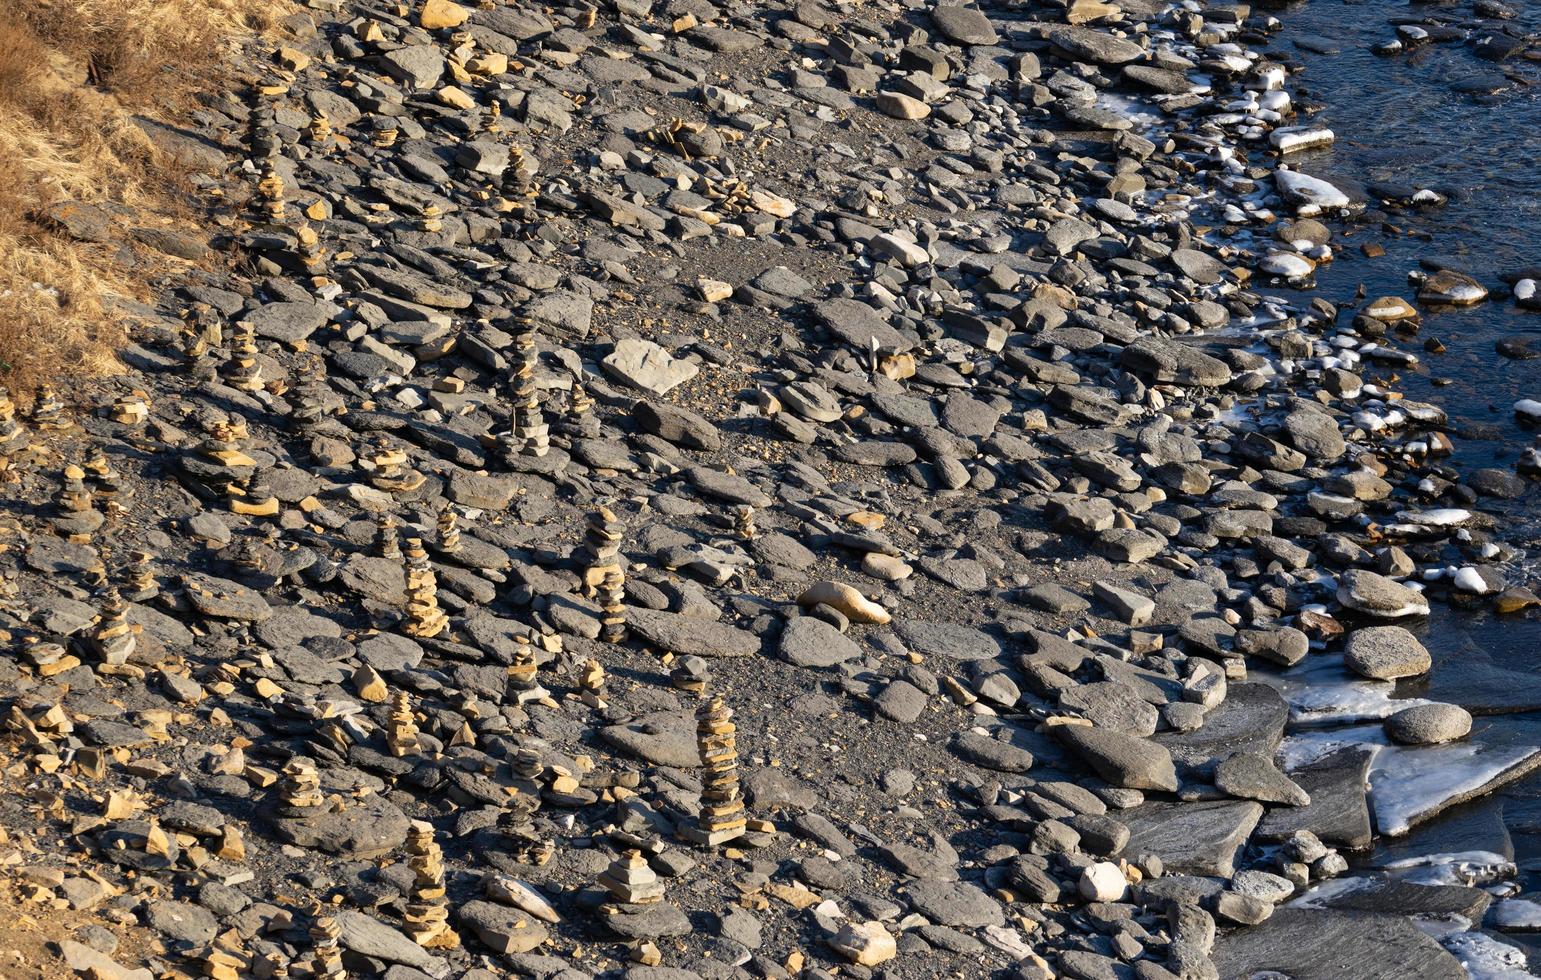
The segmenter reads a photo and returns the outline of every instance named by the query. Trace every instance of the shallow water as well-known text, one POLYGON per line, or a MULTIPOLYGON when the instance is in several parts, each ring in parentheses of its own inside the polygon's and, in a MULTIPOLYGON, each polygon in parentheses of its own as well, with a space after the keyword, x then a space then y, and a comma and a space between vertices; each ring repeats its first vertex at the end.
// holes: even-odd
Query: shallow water
MULTIPOLYGON (((1496 353, 1496 342, 1532 336, 1541 354, 1541 314, 1516 308, 1499 275, 1541 264, 1541 69, 1520 57, 1498 64, 1478 58, 1470 40, 1433 44, 1384 58, 1370 49, 1395 37, 1394 20, 1436 17, 1458 24, 1476 22, 1471 4, 1390 4, 1317 0, 1269 7, 1285 24, 1265 52, 1305 68, 1290 79, 1298 105, 1320 104, 1316 119, 1336 131, 1338 141, 1329 148, 1291 155, 1290 166, 1329 180, 1370 206, 1361 219, 1333 222, 1335 240, 1348 246, 1315 278, 1318 293, 1335 302, 1350 301, 1361 283, 1369 299, 1391 294, 1413 299, 1408 273, 1423 263, 1440 263, 1474 275, 1493 291, 1489 301, 1466 309, 1425 310, 1420 333, 1401 342, 1422 360, 1416 370, 1403 370, 1397 387, 1412 399, 1436 402, 1451 414, 1456 463, 1466 470, 1489 465, 1508 469, 1536 436, 1512 416, 1516 399, 1541 396, 1541 359, 1513 360, 1496 353), (1432 188, 1450 196, 1446 207, 1425 210, 1382 209, 1364 189, 1376 181, 1432 188), (1453 87, 1478 77, 1505 83, 1504 91, 1491 95, 1469 95, 1453 87), (1365 242, 1382 245, 1386 255, 1368 259, 1359 248, 1365 242), (1444 353, 1427 353, 1422 346, 1431 337, 1445 346, 1444 353)), ((1478 714, 1472 737, 1498 744, 1541 744, 1541 660, 1541 618, 1436 607, 1420 634, 1436 658, 1433 673, 1419 683, 1398 685, 1396 695, 1460 702, 1478 714)), ((1526 891, 1541 887, 1541 776, 1532 775, 1490 799, 1456 808, 1403 840, 1383 843, 1376 857, 1391 853, 1460 850, 1459 843, 1492 841, 1500 808, 1526 891)), ((1483 508, 1502 512, 1504 539, 1529 551, 1509 573, 1512 583, 1532 583, 1541 564, 1541 513, 1534 490, 1518 501, 1484 501, 1483 508)), ((1541 10, 1519 7, 1510 27, 1527 35, 1541 29, 1541 10)))

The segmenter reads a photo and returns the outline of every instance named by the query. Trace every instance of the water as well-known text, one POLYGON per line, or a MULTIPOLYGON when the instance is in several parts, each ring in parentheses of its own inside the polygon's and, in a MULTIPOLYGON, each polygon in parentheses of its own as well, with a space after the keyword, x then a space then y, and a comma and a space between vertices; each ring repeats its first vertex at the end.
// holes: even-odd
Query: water
MULTIPOLYGON (((1472 41, 1431 44, 1388 58, 1371 50, 1396 36, 1394 22, 1434 18, 1455 25, 1477 25, 1472 4, 1390 4, 1317 0, 1269 7, 1285 25, 1264 50, 1272 57, 1304 66, 1291 80, 1297 105, 1321 104, 1315 119, 1337 132, 1333 146, 1290 156, 1290 166, 1329 180, 1353 196, 1373 202, 1361 219, 1333 223, 1335 240, 1348 246, 1315 277, 1319 294, 1336 302, 1350 301, 1362 283, 1368 299, 1390 294, 1411 300, 1416 290, 1407 275, 1424 263, 1440 263, 1474 275, 1494 292, 1488 301, 1471 308, 1424 311, 1422 329, 1401 346, 1420 355, 1419 367, 1400 371, 1396 387, 1413 400, 1436 402, 1451 414, 1456 464, 1465 471, 1489 465, 1509 469, 1536 435, 1513 418, 1513 402, 1541 396, 1541 359, 1513 360, 1495 352, 1499 341, 1533 338, 1541 354, 1541 314, 1519 309, 1507 295, 1499 275, 1541 264, 1541 66, 1520 57, 1498 64, 1477 57, 1472 41), (1373 182, 1433 188, 1450 197, 1446 207, 1422 210, 1382 209, 1365 190, 1373 182), (1367 242, 1384 247, 1385 255, 1369 259, 1360 249, 1367 242), (1445 347, 1443 354, 1423 351, 1430 337, 1445 347), (1494 94, 1469 94, 1471 88, 1502 88, 1494 94)), ((1398 686, 1393 696, 1461 702, 1477 715, 1472 737, 1498 746, 1541 743, 1541 619, 1532 613, 1501 617, 1485 610, 1460 610, 1437 604, 1421 636, 1436 660, 1430 677, 1398 686)), ((1524 889, 1541 888, 1541 776, 1532 775, 1487 800, 1456 808, 1404 840, 1383 842, 1373 860, 1494 840, 1498 814, 1511 835, 1524 889)), ((1501 513, 1503 538, 1529 553, 1509 569, 1511 584, 1533 582, 1541 562, 1541 516, 1533 489, 1517 501, 1483 501, 1484 509, 1501 513)), ((1541 30, 1541 9, 1521 9, 1507 27, 1526 36, 1541 30)))

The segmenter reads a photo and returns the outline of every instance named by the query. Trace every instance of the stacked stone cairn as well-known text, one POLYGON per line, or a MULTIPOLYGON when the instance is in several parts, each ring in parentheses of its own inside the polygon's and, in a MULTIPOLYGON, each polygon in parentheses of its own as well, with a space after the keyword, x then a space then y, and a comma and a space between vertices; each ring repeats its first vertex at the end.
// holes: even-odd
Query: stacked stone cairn
POLYGON ((422 638, 438 637, 448 626, 448 617, 438 605, 436 577, 421 539, 415 537, 408 540, 405 551, 406 573, 407 618, 403 628, 409 635, 422 638))
POLYGON ((414 820, 410 826, 406 843, 410 866, 414 874, 409 903, 405 907, 403 918, 408 936, 426 949, 453 949, 460 945, 460 937, 448 924, 449 910, 445 901, 446 893, 442 852, 435 839, 433 826, 426 821, 414 820))
POLYGON ((703 706, 697 711, 697 742, 705 770, 699 818, 696 827, 682 826, 680 833, 686 840, 705 846, 714 847, 744 835, 747 824, 737 771, 736 728, 732 721, 732 713, 719 695, 703 706))

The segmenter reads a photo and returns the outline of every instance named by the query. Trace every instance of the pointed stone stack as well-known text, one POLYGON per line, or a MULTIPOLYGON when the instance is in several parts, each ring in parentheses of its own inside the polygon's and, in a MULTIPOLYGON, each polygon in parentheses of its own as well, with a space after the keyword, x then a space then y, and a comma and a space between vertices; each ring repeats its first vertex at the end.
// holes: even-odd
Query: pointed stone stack
POLYGON ((379 518, 374 539, 374 548, 376 556, 392 560, 400 560, 402 556, 399 539, 398 524, 397 520, 393 514, 386 512, 379 518))
POLYGON ((415 819, 410 826, 406 843, 410 866, 415 876, 411 891, 411 900, 405 908, 403 918, 407 935, 421 946, 428 949, 453 949, 460 945, 460 937, 448 924, 449 910, 445 902, 446 892, 441 850, 435 839, 432 824, 415 819))
POLYGON ((92 652, 105 667, 119 667, 125 664, 136 648, 140 627, 128 622, 128 606, 116 588, 109 588, 105 595, 99 619, 89 634, 89 644, 92 652))
POLYGON ((590 513, 587 519, 581 557, 585 567, 583 584, 585 594, 592 595, 603 585, 608 574, 613 571, 622 572, 620 550, 625 528, 614 512, 606 506, 602 506, 590 513))
POLYGON ((280 952, 270 951, 263 956, 259 973, 258 975, 266 980, 288 980, 289 976, 288 962, 280 952))
POLYGON ((147 550, 139 549, 131 553, 131 560, 126 572, 127 584, 129 588, 129 593, 135 601, 142 602, 158 595, 160 591, 153 564, 155 556, 147 550))
POLYGON ((458 524, 457 515, 452 506, 446 503, 439 513, 437 521, 438 549, 442 554, 455 554, 461 550, 460 535, 458 524))
POLYGON ((307 128, 307 136, 312 146, 319 152, 326 152, 333 138, 333 130, 328 117, 325 112, 318 111, 316 115, 311 118, 307 128))
POLYGON ((599 420, 593 411, 595 404, 581 378, 574 377, 566 406, 566 411, 561 423, 561 430, 564 435, 573 438, 593 438, 599 434, 599 420))
POLYGON ((83 574, 83 583, 92 590, 104 590, 110 585, 110 578, 106 563, 108 556, 107 550, 103 549, 92 564, 83 574))
POLYGON ((664 885, 649 865, 640 850, 633 849, 623 853, 598 877, 597 882, 619 903, 631 905, 646 905, 661 902, 664 896, 664 885))
POLYGON ((626 626, 624 602, 624 576, 620 568, 616 567, 607 572, 602 583, 599 596, 603 610, 600 635, 601 641, 609 643, 621 643, 626 637, 626 626))
POLYGON ((735 532, 740 539, 748 541, 758 537, 758 531, 755 524, 755 511, 751 505, 744 504, 737 507, 735 511, 735 532))
POLYGON ((550 449, 549 428, 544 421, 539 399, 536 375, 538 356, 536 327, 530 317, 520 316, 516 322, 512 375, 510 379, 514 406, 510 430, 504 450, 507 456, 545 457, 550 449))
POLYGON ((421 487, 426 480, 425 476, 411 467, 406 452, 383 441, 378 441, 367 450, 366 460, 372 465, 370 483, 377 489, 394 494, 410 493, 421 487))
POLYGON ((51 385, 44 384, 40 387, 33 406, 29 421, 35 429, 45 431, 64 431, 74 426, 68 415, 64 404, 51 385))
POLYGON ((407 619, 403 628, 409 635, 425 638, 437 636, 448 627, 448 617, 438 605, 436 577, 420 538, 410 538, 405 549, 406 571, 407 619))
POLYGON ((401 758, 417 753, 420 748, 419 734, 409 692, 399 691, 393 696, 386 733, 387 746, 394 757, 401 758))
POLYGON ((16 419, 16 408, 8 389, 0 386, 0 456, 9 457, 27 446, 29 440, 26 431, 16 419))
POLYGON ((697 711, 697 741, 704 768, 701 809, 696 827, 681 827, 681 835, 692 842, 708 846, 716 846, 744 835, 747 823, 737 774, 736 727, 732 721, 732 713, 719 695, 697 711))
POLYGON ((248 321, 238 321, 232 328, 230 355, 223 367, 223 374, 226 384, 235 389, 248 392, 260 391, 263 387, 262 369, 258 359, 258 351, 254 329, 248 321))
POLYGON ((511 663, 507 669, 508 688, 516 703, 521 704, 548 699, 551 693, 538 682, 538 667, 535 649, 529 637, 517 634, 514 639, 516 646, 511 663))
POLYGON ((348 975, 343 966, 341 955, 341 926, 332 916, 319 916, 314 921, 309 931, 311 943, 310 976, 314 980, 347 980, 348 975))
POLYGON ((276 223, 283 221, 287 214, 284 198, 285 194, 285 186, 283 178, 277 167, 274 159, 264 160, 261 166, 261 178, 258 183, 258 193, 263 203, 263 209, 269 221, 276 223))

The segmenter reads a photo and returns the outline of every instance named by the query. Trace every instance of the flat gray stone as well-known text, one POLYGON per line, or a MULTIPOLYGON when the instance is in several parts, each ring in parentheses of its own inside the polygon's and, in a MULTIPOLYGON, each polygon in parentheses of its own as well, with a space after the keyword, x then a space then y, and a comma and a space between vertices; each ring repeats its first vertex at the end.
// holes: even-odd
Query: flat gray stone
POLYGON ((762 641, 754 634, 726 624, 658 610, 627 607, 627 625, 630 630, 653 645, 676 654, 709 657, 744 657, 758 654, 762 641))
POLYGON ((1258 926, 1226 933, 1218 939, 1212 957, 1222 980, 1242 980, 1270 971, 1299 980, 1466 980, 1468 974, 1458 961, 1405 917, 1362 913, 1283 909, 1258 926))
POLYGON ((797 666, 819 668, 829 667, 860 657, 862 652, 858 644, 821 619, 810 616, 800 616, 789 621, 781 635, 779 649, 783 658, 797 666))
POLYGON ((1263 806, 1253 801, 1235 802, 1151 802, 1120 813, 1120 819, 1129 829, 1130 839, 1124 851, 1129 854, 1153 853, 1162 858, 1168 872, 1229 877, 1233 872, 1235 856, 1263 814, 1263 806))

